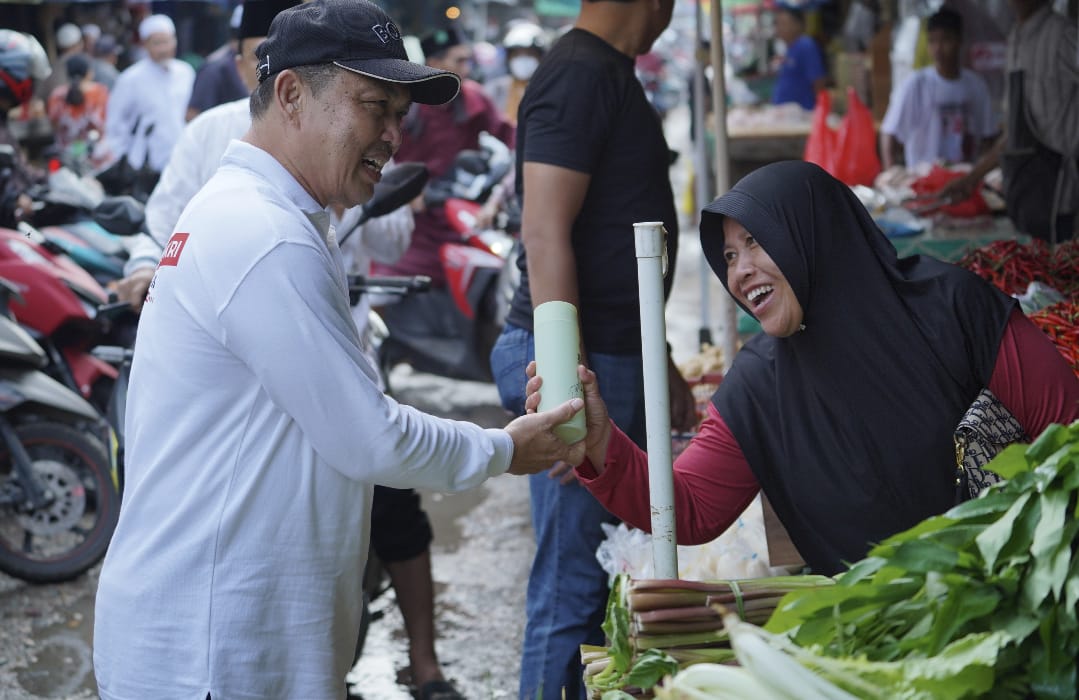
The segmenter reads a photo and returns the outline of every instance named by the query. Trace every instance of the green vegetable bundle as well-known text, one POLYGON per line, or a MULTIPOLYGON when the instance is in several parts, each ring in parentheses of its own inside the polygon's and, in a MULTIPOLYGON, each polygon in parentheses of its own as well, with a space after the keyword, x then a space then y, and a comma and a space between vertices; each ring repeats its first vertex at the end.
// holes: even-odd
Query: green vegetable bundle
POLYGON ((839 578, 836 587, 787 594, 765 629, 785 633, 798 645, 821 657, 844 660, 844 673, 829 673, 829 663, 817 664, 798 659, 861 697, 869 697, 862 682, 852 683, 846 672, 853 672, 885 693, 880 697, 925 698, 1077 698, 1079 574, 1079 421, 1069 426, 1051 425, 1031 447, 1013 446, 988 466, 1008 479, 975 498, 883 542, 839 578))
POLYGON ((722 617, 715 607, 727 607, 740 619, 762 622, 770 617, 776 606, 790 590, 835 584, 832 579, 820 576, 791 576, 712 582, 659 579, 631 579, 625 574, 616 577, 608 602, 604 628, 609 647, 582 646, 582 661, 585 665, 585 683, 595 697, 606 691, 628 688, 646 692, 663 678, 683 667, 704 662, 733 663, 734 657, 722 617))

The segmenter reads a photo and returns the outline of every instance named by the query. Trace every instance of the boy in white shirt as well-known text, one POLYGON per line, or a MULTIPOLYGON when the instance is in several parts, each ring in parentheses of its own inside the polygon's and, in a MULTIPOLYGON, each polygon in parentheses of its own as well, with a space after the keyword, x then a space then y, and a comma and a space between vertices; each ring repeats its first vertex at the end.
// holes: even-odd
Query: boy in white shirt
POLYGON ((944 7, 927 20, 928 46, 934 65, 915 72, 895 90, 881 126, 880 147, 883 167, 887 169, 896 163, 897 150, 902 146, 905 164, 908 170, 925 163, 944 162, 972 162, 990 144, 998 129, 987 86, 981 76, 960 66, 960 50, 962 39, 962 18, 954 10, 944 7))

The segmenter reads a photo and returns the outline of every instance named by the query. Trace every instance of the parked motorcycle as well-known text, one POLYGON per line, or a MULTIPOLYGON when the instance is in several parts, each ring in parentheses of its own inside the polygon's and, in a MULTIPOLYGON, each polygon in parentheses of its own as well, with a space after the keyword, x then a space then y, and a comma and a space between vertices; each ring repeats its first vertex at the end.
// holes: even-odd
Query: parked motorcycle
POLYGON ((513 166, 512 152, 501 141, 485 133, 480 136, 480 149, 461 151, 447 175, 429 184, 425 197, 427 207, 441 206, 450 224, 460 236, 460 240, 442 244, 439 253, 452 306, 440 295, 430 295, 418 303, 431 305, 426 317, 438 319, 438 325, 417 323, 415 318, 402 318, 391 305, 383 306, 380 316, 389 332, 379 348, 380 366, 386 377, 397 364, 407 363, 416 370, 451 378, 478 381, 492 381, 488 359, 491 350, 501 331, 517 279, 516 256, 520 218, 514 197, 506 198, 493 227, 477 228, 478 213, 496 187, 501 184, 513 166))
POLYGON ((50 361, 47 372, 104 411, 116 375, 116 369, 89 354, 93 347, 121 335, 133 333, 133 324, 121 323, 122 309, 110 309, 108 294, 95 279, 47 240, 38 230, 24 222, 19 224, 19 230, 0 229, 0 276, 14 283, 22 296, 11 308, 16 320, 31 332, 44 349, 50 361))
POLYGON ((49 362, 46 353, 10 315, 10 300, 21 301, 16 285, 0 278, 0 571, 34 583, 62 582, 77 577, 103 558, 118 517, 120 501, 118 475, 101 441, 94 436, 102 431, 100 414, 87 401, 40 370, 49 362))
POLYGON ((33 223, 42 234, 103 285, 121 278, 129 252, 122 238, 104 228, 94 220, 93 212, 105 197, 102 187, 89 175, 79 176, 67 167, 60 166, 49 174, 47 185, 32 188, 29 193, 34 199, 33 223))

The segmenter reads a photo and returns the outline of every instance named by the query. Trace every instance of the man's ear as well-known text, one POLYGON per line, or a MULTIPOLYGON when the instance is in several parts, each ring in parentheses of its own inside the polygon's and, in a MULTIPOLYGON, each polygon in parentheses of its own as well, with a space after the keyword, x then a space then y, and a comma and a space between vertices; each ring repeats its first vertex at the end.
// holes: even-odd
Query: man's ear
POLYGON ((302 109, 305 91, 303 84, 292 70, 287 69, 280 72, 275 80, 274 89, 275 101, 284 114, 290 118, 302 109))

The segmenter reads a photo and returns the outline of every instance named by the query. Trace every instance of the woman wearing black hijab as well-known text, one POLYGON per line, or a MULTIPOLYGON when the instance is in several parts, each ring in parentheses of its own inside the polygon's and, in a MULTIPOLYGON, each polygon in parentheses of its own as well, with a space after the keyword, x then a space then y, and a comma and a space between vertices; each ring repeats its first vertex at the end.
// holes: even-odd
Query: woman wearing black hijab
MULTIPOLYGON (((818 573, 834 574, 865 555, 871 544, 948 508, 955 501, 955 427, 982 390, 989 388, 1032 438, 1051 423, 1079 419, 1079 382, 1046 336, 1023 316, 1014 300, 962 268, 925 257, 897 259, 895 250, 849 189, 816 165, 786 161, 757 169, 701 213, 702 251, 737 303, 760 321, 764 332, 746 342, 716 393, 701 431, 674 465, 679 544, 707 543, 733 522, 761 488, 765 492, 805 561, 818 573)), ((591 372, 584 372, 589 427, 587 461, 576 470, 580 479, 610 511, 639 528, 650 529, 646 457, 608 421, 591 372)))

